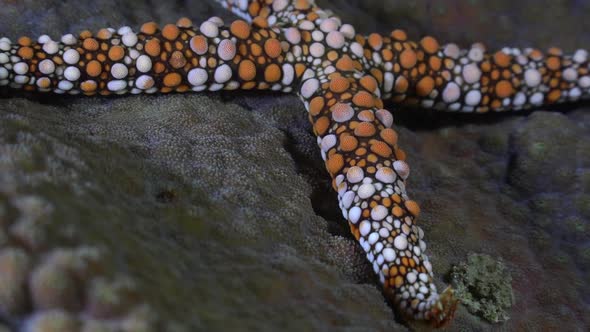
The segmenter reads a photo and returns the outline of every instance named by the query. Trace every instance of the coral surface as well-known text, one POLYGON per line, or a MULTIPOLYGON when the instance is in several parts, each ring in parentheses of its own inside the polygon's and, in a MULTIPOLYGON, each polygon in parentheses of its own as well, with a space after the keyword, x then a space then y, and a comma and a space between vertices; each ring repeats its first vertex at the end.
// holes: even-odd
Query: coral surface
MULTIPOLYGON (((159 318, 174 329, 347 330, 404 330, 388 306, 340 214, 302 106, 294 96, 232 93, 102 98, 19 96, 0 100, 0 242, 3 278, 14 278, 0 292, 2 306, 23 310, 21 314, 0 312, 0 329, 42 323, 45 316, 60 317, 62 324, 79 324, 63 312, 94 312, 97 326, 110 309, 101 305, 110 291, 120 294, 130 281, 134 285, 139 318, 146 302, 159 318), (64 248, 75 257, 81 248, 101 248, 105 272, 91 275, 99 281, 83 284, 74 296, 69 288, 48 289, 33 280, 74 278, 71 273, 51 264, 55 252, 64 248), (80 293, 98 292, 92 306, 80 293), (113 273, 123 276, 122 282, 109 279, 113 273), (31 199, 39 203, 36 209, 30 208, 31 199), (42 230, 35 222, 43 220, 42 230)), ((412 168, 412 194, 422 205, 419 223, 427 232, 431 260, 440 277, 475 251, 502 258, 511 276, 515 302, 503 327, 510 330, 559 329, 582 330, 589 325, 590 265, 590 112, 587 106, 542 112, 474 117, 400 109, 393 113, 412 168)), ((400 27, 410 29, 410 35, 431 34, 446 42, 491 41, 489 47, 559 45, 570 51, 590 43, 579 31, 586 22, 579 14, 584 4, 547 1, 504 1, 493 11, 486 2, 454 1, 404 3, 393 1, 353 2, 321 1, 363 32, 400 27)), ((211 2, 198 2, 102 1, 0 1, 0 34, 16 39, 19 35, 59 34, 107 26, 138 25, 151 19, 165 24, 185 15, 199 22, 215 14, 231 21, 229 14, 211 2)), ((460 307, 452 328, 471 330, 491 330, 493 326, 460 307)), ((143 323, 136 320, 125 326, 143 323)))

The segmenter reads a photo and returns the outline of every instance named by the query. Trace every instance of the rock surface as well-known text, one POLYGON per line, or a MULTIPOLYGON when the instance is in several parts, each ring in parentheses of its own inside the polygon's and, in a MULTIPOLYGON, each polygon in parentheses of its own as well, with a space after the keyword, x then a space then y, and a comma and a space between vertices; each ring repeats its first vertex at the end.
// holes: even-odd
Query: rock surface
MULTIPOLYGON (((95 246, 105 250, 105 271, 132 279, 140 298, 151 306, 168 330, 292 330, 401 331, 407 328, 396 321, 341 217, 303 108, 296 97, 271 94, 224 93, 94 98, 47 96, 6 96, 0 100, 0 250, 13 245, 15 240, 38 260, 50 251, 63 246, 95 246), (43 220, 43 229, 28 220, 43 220)), ((580 105, 557 112, 469 116, 396 109, 395 118, 412 171, 408 187, 410 196, 422 203, 421 219, 435 272, 442 286, 452 265, 462 263, 472 252, 501 257, 511 275, 515 300, 507 322, 494 326, 460 307, 452 329, 471 330, 536 330, 540 329, 581 330, 590 325, 590 174, 590 108, 580 105)), ((437 2, 366 1, 321 1, 365 32, 403 27, 418 34, 432 33, 443 41, 456 40, 463 44, 488 39, 492 47, 533 41, 540 47, 562 45, 567 49, 590 44, 583 17, 567 14, 583 12, 581 2, 530 1, 501 1, 499 8, 489 12, 487 1, 444 1, 437 2)), ((232 17, 210 1, 1 1, 0 34, 14 39, 20 35, 52 35, 106 26, 137 25, 145 21, 172 22, 184 14, 198 21, 213 15, 232 17)), ((99 318, 112 306, 101 306, 110 290, 95 286, 91 310, 99 318)), ((23 314, 0 314, 0 325, 19 326, 23 314)), ((144 322, 141 313, 130 316, 124 326, 138 331, 144 322)), ((12 299, 31 313, 30 298, 12 299)), ((39 311, 29 322, 44 315, 39 311)))

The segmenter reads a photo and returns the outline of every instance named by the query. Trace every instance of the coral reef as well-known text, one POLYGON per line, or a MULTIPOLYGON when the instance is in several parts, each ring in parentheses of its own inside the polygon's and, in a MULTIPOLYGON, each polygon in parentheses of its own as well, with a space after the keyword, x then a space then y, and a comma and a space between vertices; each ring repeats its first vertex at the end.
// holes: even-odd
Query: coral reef
MULTIPOLYGON (((249 328, 262 330, 291 329, 344 329, 401 330, 372 280, 358 248, 342 226, 337 204, 332 197, 314 137, 309 133, 303 109, 295 98, 271 94, 252 96, 233 93, 224 95, 139 97, 79 100, 75 98, 2 99, 0 110, 2 202, 11 202, 16 197, 38 195, 54 208, 49 223, 55 229, 76 230, 78 245, 108 247, 109 268, 132 275, 142 296, 166 322, 181 321, 191 329, 249 328)), ((587 193, 589 186, 588 108, 581 106, 562 114, 542 112, 533 115, 497 116, 478 118, 395 110, 394 116, 413 168, 412 190, 422 202, 421 225, 427 232, 435 270, 443 272, 474 251, 501 257, 513 275, 514 304, 503 329, 581 329, 589 324, 587 310, 589 266, 587 193), (536 158, 550 147, 546 163, 536 158), (570 281, 555 287, 555 280, 570 281), (558 131, 559 144, 551 140, 558 131)), ((562 45, 587 45, 584 35, 574 33, 584 21, 576 21, 577 4, 502 1, 506 10, 498 24, 484 24, 496 18, 484 2, 470 2, 459 21, 452 13, 458 1, 438 2, 435 9, 422 3, 376 2, 361 5, 347 1, 347 5, 326 4, 364 33, 374 31, 372 24, 404 27, 435 35, 442 40, 492 40, 491 48, 533 40, 537 46, 562 45), (544 23, 540 28, 522 16, 544 23)), ((199 22, 213 15, 226 15, 210 2, 195 4, 133 2, 127 7, 114 0, 88 1, 2 2, 0 30, 6 36, 51 34, 127 24, 136 27, 152 18, 162 23, 177 21, 179 11, 199 22)), ((460 308, 454 323, 457 329, 490 330, 494 328, 460 308)), ((5 203, 0 224, 15 223, 14 205, 5 203)), ((34 234, 33 238, 46 237, 53 248, 65 247, 64 243, 51 238, 51 232, 34 234)), ((0 244, 4 246, 9 236, 0 232, 0 244)))

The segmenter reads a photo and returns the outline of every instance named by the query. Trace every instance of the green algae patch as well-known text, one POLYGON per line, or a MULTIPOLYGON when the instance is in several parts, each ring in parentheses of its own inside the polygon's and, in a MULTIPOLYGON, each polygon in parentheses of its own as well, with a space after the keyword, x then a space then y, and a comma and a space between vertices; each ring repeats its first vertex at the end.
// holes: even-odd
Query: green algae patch
POLYGON ((514 302, 514 297, 511 285, 512 278, 504 263, 484 254, 471 254, 466 262, 453 267, 451 274, 452 285, 455 289, 456 295, 463 305, 472 313, 494 323, 504 322, 509 319, 508 312, 514 302))

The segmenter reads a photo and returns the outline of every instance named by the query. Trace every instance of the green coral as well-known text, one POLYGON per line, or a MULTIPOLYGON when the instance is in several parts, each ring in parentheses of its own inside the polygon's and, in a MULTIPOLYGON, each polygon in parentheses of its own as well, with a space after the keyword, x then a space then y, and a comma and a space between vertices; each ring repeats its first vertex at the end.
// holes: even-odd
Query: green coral
POLYGON ((456 291, 456 295, 464 306, 472 313, 482 317, 491 322, 497 323, 505 321, 509 319, 508 311, 514 302, 514 296, 512 290, 511 283, 512 279, 503 262, 496 260, 489 255, 481 254, 470 254, 466 263, 465 262, 453 267, 451 274, 452 284, 456 291))

